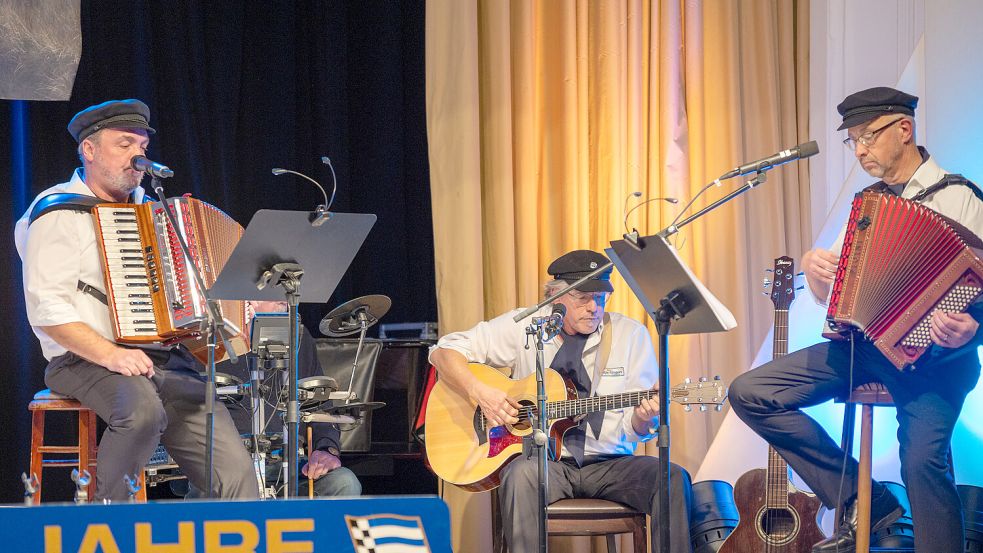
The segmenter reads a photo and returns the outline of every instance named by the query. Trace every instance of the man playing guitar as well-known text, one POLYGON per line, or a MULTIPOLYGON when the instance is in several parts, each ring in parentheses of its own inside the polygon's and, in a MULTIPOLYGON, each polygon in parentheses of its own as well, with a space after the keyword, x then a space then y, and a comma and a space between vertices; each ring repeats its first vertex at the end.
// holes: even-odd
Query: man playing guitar
MULTIPOLYGON (((637 407, 591 413, 564 435, 561 460, 549 463, 549 502, 567 498, 601 498, 620 502, 652 515, 652 544, 659 539, 658 487, 660 483, 658 458, 632 455, 638 442, 653 439, 659 414, 655 398, 642 400, 637 407)), ((649 333, 641 323, 616 313, 605 313, 605 305, 613 289, 609 270, 587 281, 555 301, 567 307, 559 335, 544 345, 546 364, 574 384, 580 397, 649 389, 657 380, 657 364, 649 333)), ((479 324, 470 330, 444 335, 429 355, 442 380, 478 407, 492 426, 517 424, 520 404, 501 390, 482 382, 468 369, 468 362, 512 369, 512 379, 521 379, 535 373, 535 349, 526 349, 525 324, 512 321, 518 309, 479 324)), ((518 552, 534 551, 537 546, 537 525, 514 522, 537 520, 537 460, 519 456, 501 471, 500 506, 509 551, 518 552)), ((671 552, 680 553, 690 552, 688 515, 691 479, 683 468, 671 465, 671 552)), ((557 258, 547 269, 553 280, 545 285, 546 298, 609 261, 601 254, 587 250, 577 250, 557 258)), ((549 306, 538 315, 550 315, 549 306)))

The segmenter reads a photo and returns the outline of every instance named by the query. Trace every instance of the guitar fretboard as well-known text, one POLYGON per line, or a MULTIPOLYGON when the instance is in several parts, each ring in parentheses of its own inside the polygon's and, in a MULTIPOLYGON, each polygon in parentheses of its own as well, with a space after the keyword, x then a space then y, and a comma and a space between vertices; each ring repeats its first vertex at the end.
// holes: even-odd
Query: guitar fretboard
MULTIPOLYGON (((787 463, 773 447, 769 446, 768 450, 769 454, 766 481, 766 507, 772 509, 788 509, 788 481, 790 476, 787 463)), ((773 353, 773 359, 777 359, 787 354, 788 348, 788 309, 781 309, 775 308, 775 315, 773 353)))
POLYGON ((647 390, 608 395, 551 402, 547 402, 547 410, 550 420, 575 416, 577 415, 636 406, 644 399, 655 397, 659 394, 653 390, 647 390))

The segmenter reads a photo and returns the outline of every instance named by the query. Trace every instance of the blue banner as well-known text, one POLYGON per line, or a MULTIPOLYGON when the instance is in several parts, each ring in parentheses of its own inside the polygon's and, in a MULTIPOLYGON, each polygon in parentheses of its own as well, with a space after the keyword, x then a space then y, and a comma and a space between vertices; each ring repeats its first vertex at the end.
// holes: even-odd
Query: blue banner
POLYGON ((91 505, 57 504, 28 507, 11 506, 0 509, 0 546, 4 551, 54 553, 309 553, 319 552, 390 553, 451 553, 449 511, 442 499, 432 496, 391 496, 383 497, 305 499, 265 501, 179 501, 142 504, 91 505))

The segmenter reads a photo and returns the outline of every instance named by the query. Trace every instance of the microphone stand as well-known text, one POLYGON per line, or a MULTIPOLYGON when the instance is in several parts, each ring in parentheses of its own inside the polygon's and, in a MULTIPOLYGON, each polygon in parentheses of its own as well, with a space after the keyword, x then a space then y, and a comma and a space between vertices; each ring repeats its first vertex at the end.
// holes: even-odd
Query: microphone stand
MULTIPOLYGON (((549 502, 548 486, 549 430, 550 413, 547 408, 547 397, 545 387, 545 370, 544 343, 559 334, 562 324, 554 326, 550 324, 551 316, 533 318, 525 330, 526 336, 534 339, 536 351, 537 408, 532 416, 533 430, 531 446, 536 448, 538 469, 538 511, 539 553, 548 552, 547 533, 547 510, 549 502)), ((558 291, 535 306, 526 309, 513 317, 514 322, 519 322, 586 281, 612 267, 613 263, 609 261, 595 270, 558 291)), ((555 443, 554 450, 559 451, 560 443, 555 443)))
MULTIPOLYGON (((669 394, 658 393, 659 423, 657 442, 659 451, 660 478, 661 486, 658 491, 660 522, 659 544, 652 543, 653 549, 665 553, 670 551, 670 527, 669 523, 670 503, 670 431, 669 394)), ((660 307, 652 314, 658 335, 659 390, 669 390, 668 337, 672 321, 682 318, 691 308, 677 292, 673 291, 660 300, 660 307)), ((758 170, 754 176, 742 186, 676 224, 672 224, 656 234, 664 239, 678 232, 680 228, 738 196, 765 182, 768 167, 758 170)), ((638 249, 644 248, 645 244, 639 240, 635 245, 638 249)), ((676 539, 687 539, 685 536, 676 539)))
POLYGON ((206 414, 206 434, 207 498, 213 498, 214 440, 214 415, 216 388, 215 360, 216 334, 222 341, 231 362, 236 363, 239 359, 229 343, 224 321, 219 310, 218 302, 211 299, 199 270, 192 258, 185 239, 179 230, 176 219, 169 206, 160 180, 156 175, 152 175, 152 187, 163 206, 163 211, 180 245, 184 257, 185 265, 193 276, 195 283, 205 300, 205 311, 207 322, 205 326, 206 340, 208 352, 208 375, 205 392, 206 414))

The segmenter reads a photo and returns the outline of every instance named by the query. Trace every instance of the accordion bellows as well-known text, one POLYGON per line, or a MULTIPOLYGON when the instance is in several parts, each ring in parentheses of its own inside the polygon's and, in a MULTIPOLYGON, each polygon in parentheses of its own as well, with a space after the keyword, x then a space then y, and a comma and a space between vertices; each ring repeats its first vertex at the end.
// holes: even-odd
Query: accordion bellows
POLYGON ((844 333, 854 329, 861 331, 899 370, 910 368, 932 343, 929 334, 930 317, 935 311, 962 312, 983 294, 983 242, 968 229, 919 203, 888 194, 864 192, 855 197, 849 219, 827 313, 827 321, 835 332, 844 333))
MULTIPOLYGON (((205 298, 197 286, 173 229, 168 221, 161 201, 139 204, 99 204, 93 208, 98 244, 102 254, 107 296, 116 342, 138 344, 183 342, 203 364, 207 359, 207 345, 202 334, 202 325, 207 319, 205 298)), ((174 214, 178 228, 187 243, 194 264, 199 268, 206 288, 213 285, 243 233, 243 228, 225 213, 211 205, 192 198, 183 197, 166 200, 174 214)), ((246 328, 244 302, 221 300, 220 309, 227 329, 232 336, 230 343, 237 354, 249 350, 246 328)), ((220 340, 216 350, 216 361, 227 355, 220 340)))

